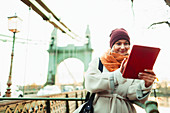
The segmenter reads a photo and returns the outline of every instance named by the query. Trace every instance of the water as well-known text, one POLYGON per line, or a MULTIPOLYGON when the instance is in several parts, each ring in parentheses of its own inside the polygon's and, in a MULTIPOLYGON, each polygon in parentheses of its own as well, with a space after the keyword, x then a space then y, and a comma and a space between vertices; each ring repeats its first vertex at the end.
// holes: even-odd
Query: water
MULTIPOLYGON (((158 103, 158 109, 160 113, 170 113, 170 97, 158 97, 156 100, 158 103)), ((135 105, 135 107, 137 111, 137 113, 146 113, 145 110, 135 105)), ((149 100, 154 100, 155 101, 155 98, 154 97, 150 97, 149 100)))

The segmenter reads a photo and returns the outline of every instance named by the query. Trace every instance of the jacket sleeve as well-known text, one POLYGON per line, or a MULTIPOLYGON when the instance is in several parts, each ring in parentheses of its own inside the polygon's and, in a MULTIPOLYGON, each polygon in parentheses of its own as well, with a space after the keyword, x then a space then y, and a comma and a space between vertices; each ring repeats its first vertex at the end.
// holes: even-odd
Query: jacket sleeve
MULTIPOLYGON (((97 58, 93 60, 89 65, 89 67, 85 75, 85 86, 87 90, 95 93, 96 92, 100 92, 106 90, 114 90, 114 84, 118 83, 117 82, 117 79, 115 78, 121 78, 119 77, 114 77, 117 76, 121 75, 118 73, 120 73, 119 71, 109 72, 102 72, 102 74, 98 68, 99 62, 99 58, 97 58)), ((123 82, 125 79, 122 78, 120 81, 123 82)))
POLYGON ((144 80, 139 80, 135 79, 133 83, 128 89, 127 96, 129 100, 133 100, 138 101, 141 103, 143 103, 148 99, 150 92, 151 94, 152 84, 151 86, 146 88, 145 85, 145 84, 144 80))

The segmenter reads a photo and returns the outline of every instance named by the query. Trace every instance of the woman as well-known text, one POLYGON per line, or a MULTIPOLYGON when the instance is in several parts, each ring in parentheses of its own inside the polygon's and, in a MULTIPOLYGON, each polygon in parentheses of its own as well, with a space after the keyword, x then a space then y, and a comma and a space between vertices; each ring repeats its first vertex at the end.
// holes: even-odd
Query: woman
MULTIPOLYGON (((87 90, 91 92, 96 94, 93 104, 94 109, 94 113, 136 113, 136 111, 134 107, 130 101, 138 101, 142 103, 143 103, 147 100, 149 95, 151 91, 152 85, 154 81, 156 78, 156 76, 152 70, 145 69, 145 71, 140 73, 139 74, 139 79, 126 79, 122 77, 122 73, 126 64, 126 60, 128 57, 128 52, 130 48, 130 39, 128 34, 126 30, 122 28, 120 29, 114 29, 110 35, 110 50, 103 55, 100 59, 103 65, 103 72, 101 73, 98 68, 99 62, 99 58, 94 59, 89 65, 89 67, 85 75, 85 86, 87 90)), ((82 106, 80 106, 75 112, 75 113, 79 112, 82 106)))

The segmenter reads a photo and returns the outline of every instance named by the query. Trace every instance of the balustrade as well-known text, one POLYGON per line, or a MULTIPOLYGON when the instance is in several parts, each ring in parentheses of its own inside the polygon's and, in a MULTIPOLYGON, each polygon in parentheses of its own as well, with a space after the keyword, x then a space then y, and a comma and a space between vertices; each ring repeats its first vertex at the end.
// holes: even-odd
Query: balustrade
POLYGON ((54 95, 50 95, 34 97, 13 98, 9 98, 5 97, 4 98, 0 98, 0 100, 4 100, 2 101, 0 101, 0 113, 71 113, 79 106, 83 103, 85 99, 84 99, 86 92, 85 90, 80 90, 78 91, 61 93, 54 95))
MULTIPOLYGON (((14 98, 6 97, 0 98, 0 113, 71 113, 82 104, 85 100, 86 90, 77 90, 79 91, 67 92, 61 93, 53 95, 40 96, 34 97, 26 97, 14 98)), ((154 101, 148 101, 144 104, 139 103, 134 101, 133 103, 139 106, 144 109, 145 109, 146 113, 159 113, 157 103, 154 101)))

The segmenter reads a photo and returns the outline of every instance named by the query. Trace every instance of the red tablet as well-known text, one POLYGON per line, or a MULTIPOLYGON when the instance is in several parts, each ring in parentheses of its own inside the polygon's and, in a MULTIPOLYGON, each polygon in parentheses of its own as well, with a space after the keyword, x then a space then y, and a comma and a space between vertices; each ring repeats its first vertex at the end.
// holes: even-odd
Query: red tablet
POLYGON ((127 61, 127 65, 126 65, 122 75, 125 79, 126 78, 138 79, 138 76, 139 72, 143 72, 145 68, 146 69, 153 69, 154 64, 159 53, 160 49, 161 48, 152 47, 137 45, 133 45, 131 52, 127 61))

